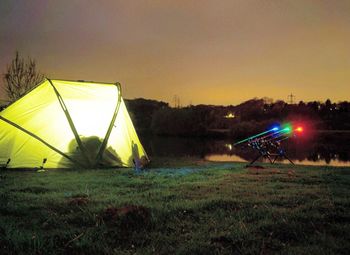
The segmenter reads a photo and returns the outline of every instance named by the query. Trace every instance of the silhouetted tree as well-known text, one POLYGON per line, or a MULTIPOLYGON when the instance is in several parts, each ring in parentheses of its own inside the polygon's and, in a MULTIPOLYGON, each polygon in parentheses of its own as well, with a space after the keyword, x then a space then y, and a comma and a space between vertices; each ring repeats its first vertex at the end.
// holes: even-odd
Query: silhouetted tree
POLYGON ((145 98, 136 98, 138 99, 128 100, 126 99, 124 100, 131 116, 131 118, 135 127, 138 132, 150 132, 151 124, 154 113, 158 110, 164 108, 168 108, 169 106, 167 103, 160 101, 144 99, 145 98))
POLYGON ((33 87, 43 80, 44 75, 37 71, 36 64, 35 60, 28 57, 27 59, 20 57, 17 50, 15 57, 12 61, 10 65, 7 66, 7 70, 3 77, 5 85, 5 90, 10 101, 15 101, 23 95, 33 87))

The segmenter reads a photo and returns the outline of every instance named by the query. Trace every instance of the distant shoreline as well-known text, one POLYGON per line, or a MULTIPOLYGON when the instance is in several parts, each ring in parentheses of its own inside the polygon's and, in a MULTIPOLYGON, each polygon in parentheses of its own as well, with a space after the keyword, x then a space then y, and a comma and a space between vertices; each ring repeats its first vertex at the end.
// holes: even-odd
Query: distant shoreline
POLYGON ((350 133, 350 130, 315 130, 319 133, 350 133))

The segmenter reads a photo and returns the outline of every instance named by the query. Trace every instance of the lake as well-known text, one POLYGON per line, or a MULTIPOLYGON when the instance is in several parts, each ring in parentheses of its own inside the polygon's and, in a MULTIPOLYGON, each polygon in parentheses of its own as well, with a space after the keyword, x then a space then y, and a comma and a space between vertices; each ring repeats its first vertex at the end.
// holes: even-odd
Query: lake
MULTIPOLYGON (((150 158, 154 156, 172 156, 176 157, 187 156, 193 156, 202 158, 209 161, 244 162, 250 162, 259 154, 254 150, 247 146, 236 146, 232 145, 238 140, 227 138, 223 139, 205 138, 172 137, 152 136, 141 136, 140 138, 150 158)), ((301 137, 288 139, 282 142, 282 146, 285 150, 287 155, 295 164, 308 165, 317 165, 340 166, 350 167, 350 133, 334 132, 336 133, 318 133, 309 138, 301 137)), ((276 162, 283 163, 290 163, 285 159, 280 159, 276 162)))

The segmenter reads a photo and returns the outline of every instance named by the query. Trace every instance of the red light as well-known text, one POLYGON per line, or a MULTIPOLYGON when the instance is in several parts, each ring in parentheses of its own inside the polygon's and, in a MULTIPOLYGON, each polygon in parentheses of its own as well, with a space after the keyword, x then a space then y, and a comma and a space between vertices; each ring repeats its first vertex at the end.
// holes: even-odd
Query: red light
POLYGON ((297 132, 301 132, 299 133, 303 132, 303 127, 298 127, 295 129, 297 132))

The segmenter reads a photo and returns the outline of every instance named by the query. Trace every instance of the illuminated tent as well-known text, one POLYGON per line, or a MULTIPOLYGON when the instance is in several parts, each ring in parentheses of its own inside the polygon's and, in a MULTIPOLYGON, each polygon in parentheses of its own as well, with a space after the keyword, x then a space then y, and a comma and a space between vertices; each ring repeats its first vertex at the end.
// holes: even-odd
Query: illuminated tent
POLYGON ((121 88, 119 83, 111 84, 77 81, 52 80, 46 79, 27 94, 0 112, 0 164, 9 168, 38 168, 43 167, 47 168, 96 167, 133 166, 133 159, 145 159, 147 156, 139 140, 121 95, 121 88))

